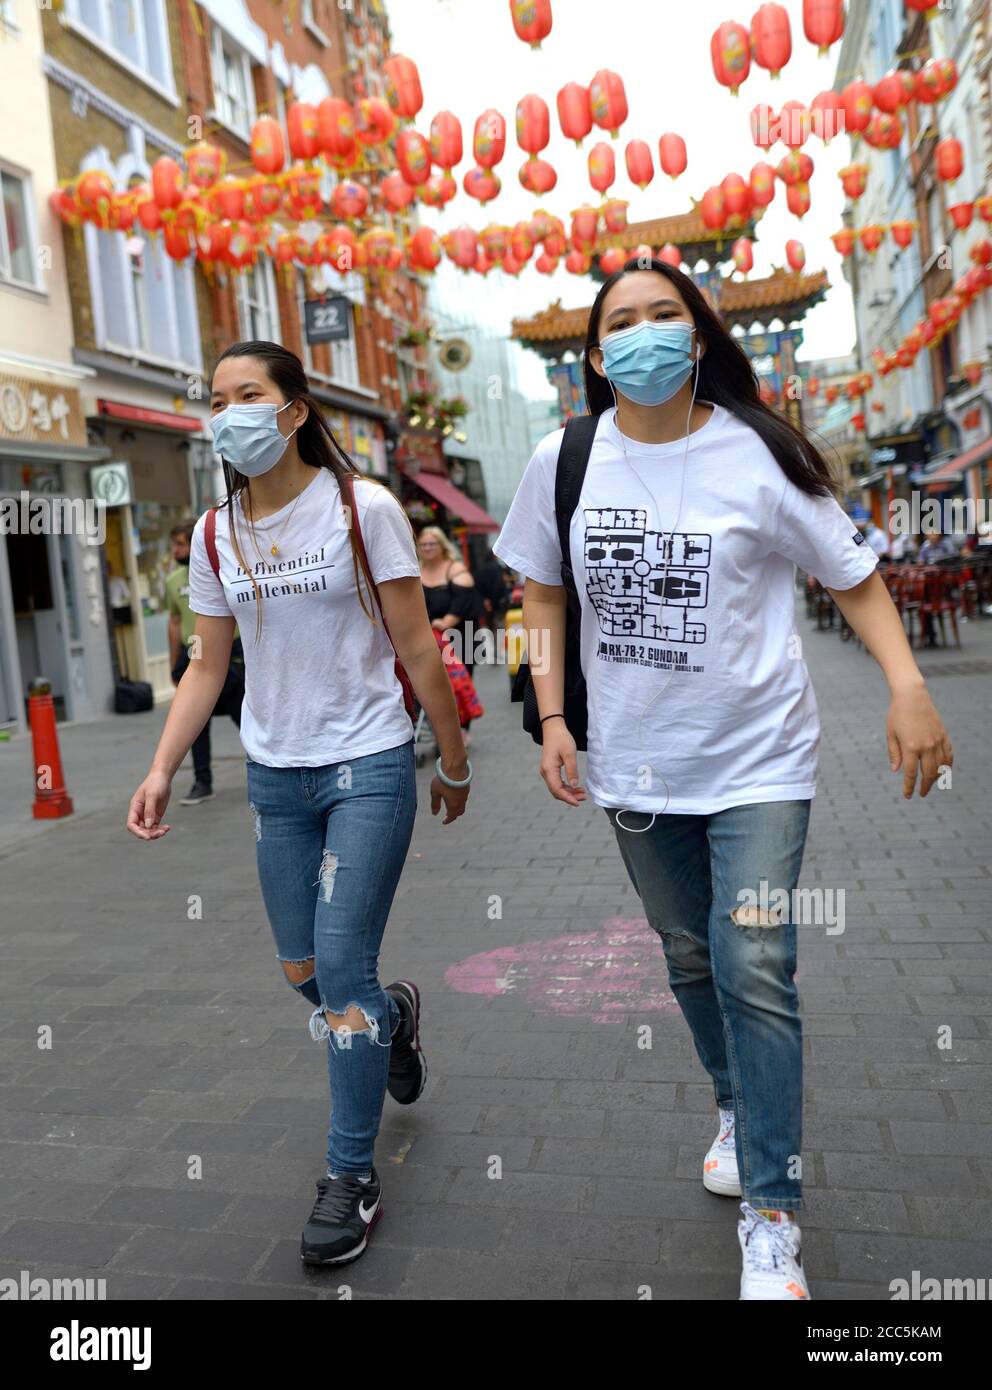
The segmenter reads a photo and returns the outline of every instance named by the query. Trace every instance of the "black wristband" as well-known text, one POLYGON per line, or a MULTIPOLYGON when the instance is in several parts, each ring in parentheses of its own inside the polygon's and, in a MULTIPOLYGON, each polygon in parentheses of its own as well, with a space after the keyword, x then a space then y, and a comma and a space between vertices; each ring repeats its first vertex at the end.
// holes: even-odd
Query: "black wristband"
POLYGON ((564 715, 560 713, 556 713, 544 717, 539 721, 541 725, 548 720, 554 718, 559 718, 559 717, 564 719, 564 715))

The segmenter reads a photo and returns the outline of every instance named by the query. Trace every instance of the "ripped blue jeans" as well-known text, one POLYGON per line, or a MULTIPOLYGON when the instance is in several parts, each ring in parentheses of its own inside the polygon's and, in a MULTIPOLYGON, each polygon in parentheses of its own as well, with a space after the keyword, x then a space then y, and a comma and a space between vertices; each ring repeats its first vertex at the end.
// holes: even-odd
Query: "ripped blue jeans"
POLYGON ((378 981, 378 958, 385 925, 408 851, 416 810, 415 760, 412 741, 384 751, 321 767, 274 767, 247 760, 248 801, 254 817, 259 878, 279 962, 298 966, 300 975, 312 965, 311 977, 292 986, 315 1006, 309 1029, 315 1041, 326 1041, 331 1102, 327 1157, 327 1173, 369 1175, 387 1086, 391 1038, 400 1020, 399 1009, 378 981), (363 1030, 331 1029, 323 1014, 345 1015, 351 1006, 360 1009, 368 1026, 363 1030))
POLYGON ((698 1056, 711 1078, 717 1103, 734 1111, 737 1158, 743 1197, 755 1207, 795 1211, 802 1208, 801 1170, 803 1057, 799 997, 794 981, 797 962, 797 925, 791 909, 803 858, 811 804, 809 800, 742 804, 709 815, 651 814, 628 810, 607 809, 628 874, 643 904, 648 922, 661 938, 668 968, 669 983, 691 1031, 698 1056))

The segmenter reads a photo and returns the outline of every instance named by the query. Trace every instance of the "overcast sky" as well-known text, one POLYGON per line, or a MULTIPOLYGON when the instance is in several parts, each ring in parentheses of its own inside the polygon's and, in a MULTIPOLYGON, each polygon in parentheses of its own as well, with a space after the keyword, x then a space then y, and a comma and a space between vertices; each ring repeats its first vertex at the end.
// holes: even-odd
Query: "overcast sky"
MULTIPOLYGON (((507 0, 388 0, 394 51, 410 57, 418 64, 426 102, 415 126, 426 135, 435 112, 450 109, 462 122, 466 154, 453 172, 460 191, 444 212, 422 207, 421 220, 442 232, 466 222, 479 229, 491 221, 513 224, 543 207, 568 222, 573 208, 601 201, 588 183, 587 154, 597 140, 610 137, 595 126, 580 150, 560 133, 556 110, 556 94, 567 81, 588 82, 599 67, 613 69, 624 79, 630 114, 614 144, 618 175, 609 195, 629 199, 628 219, 634 221, 689 211, 690 201, 733 170, 746 176, 762 154, 752 143, 748 117, 754 104, 765 101, 777 110, 788 99, 810 102, 817 92, 832 85, 840 44, 821 59, 802 33, 801 0, 783 0, 792 20, 793 57, 777 81, 756 66, 736 98, 714 80, 710 59, 710 38, 718 24, 733 17, 747 26, 758 0, 734 8, 723 0, 552 0, 555 27, 538 51, 516 39, 507 0), (542 96, 551 109, 551 141, 543 154, 559 172, 556 188, 541 200, 521 189, 516 175, 527 154, 516 145, 515 111, 518 100, 530 92, 542 96), (484 208, 460 190, 464 175, 473 164, 471 144, 475 118, 490 106, 499 109, 508 122, 506 155, 497 169, 504 183, 500 196, 484 208), (657 139, 668 129, 682 134, 688 146, 688 171, 675 183, 657 169, 657 139), (656 168, 655 180, 643 193, 628 181, 624 160, 625 144, 636 137, 650 145, 656 168)), ((826 268, 833 289, 805 320, 804 358, 848 353, 855 339, 850 294, 829 236, 840 227, 843 197, 836 171, 849 161, 849 143, 843 136, 825 147, 814 135, 805 148, 815 161, 811 210, 801 222, 787 212, 782 184, 758 226, 752 279, 785 264, 785 241, 796 237, 805 245, 808 271, 826 268)), ((592 303, 596 282, 559 270, 549 278, 528 265, 517 280, 495 270, 485 279, 444 264, 436 279, 445 303, 509 333, 511 317, 531 315, 559 297, 566 308, 592 303)), ((549 395, 541 358, 521 350, 521 383, 529 395, 549 395)), ((787 151, 778 143, 767 156, 774 165, 787 151)))

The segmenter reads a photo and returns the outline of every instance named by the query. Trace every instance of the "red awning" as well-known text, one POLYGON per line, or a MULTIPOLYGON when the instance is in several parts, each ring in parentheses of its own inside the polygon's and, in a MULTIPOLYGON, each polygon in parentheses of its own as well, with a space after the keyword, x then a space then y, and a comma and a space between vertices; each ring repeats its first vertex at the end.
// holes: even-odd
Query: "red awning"
POLYGON ((114 419, 136 423, 159 429, 171 429, 186 432, 197 433, 205 428, 206 423, 202 418, 186 416, 176 413, 140 407, 120 402, 103 399, 99 399, 97 403, 100 414, 114 419))
POLYGON ((401 468, 401 472, 425 492, 439 502, 450 512, 461 519, 473 533, 486 533, 500 530, 500 525, 475 502, 451 483, 446 477, 421 470, 414 474, 401 468))

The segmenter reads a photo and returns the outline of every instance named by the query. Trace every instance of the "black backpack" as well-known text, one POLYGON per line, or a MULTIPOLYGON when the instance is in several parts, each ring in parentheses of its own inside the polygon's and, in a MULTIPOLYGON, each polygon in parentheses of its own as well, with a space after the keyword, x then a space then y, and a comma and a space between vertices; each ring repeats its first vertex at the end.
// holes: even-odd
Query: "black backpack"
MULTIPOLYGON (((562 557, 561 576, 566 593, 565 661, 564 680, 564 714, 566 724, 580 751, 587 749, 587 691, 580 660, 581 608, 572 568, 569 536, 571 521, 577 506, 600 416, 587 414, 573 417, 567 421, 557 463, 555 490, 555 512, 562 557)), ((523 703, 522 728, 539 744, 543 743, 543 731, 529 663, 522 662, 512 686, 511 699, 523 703)))

